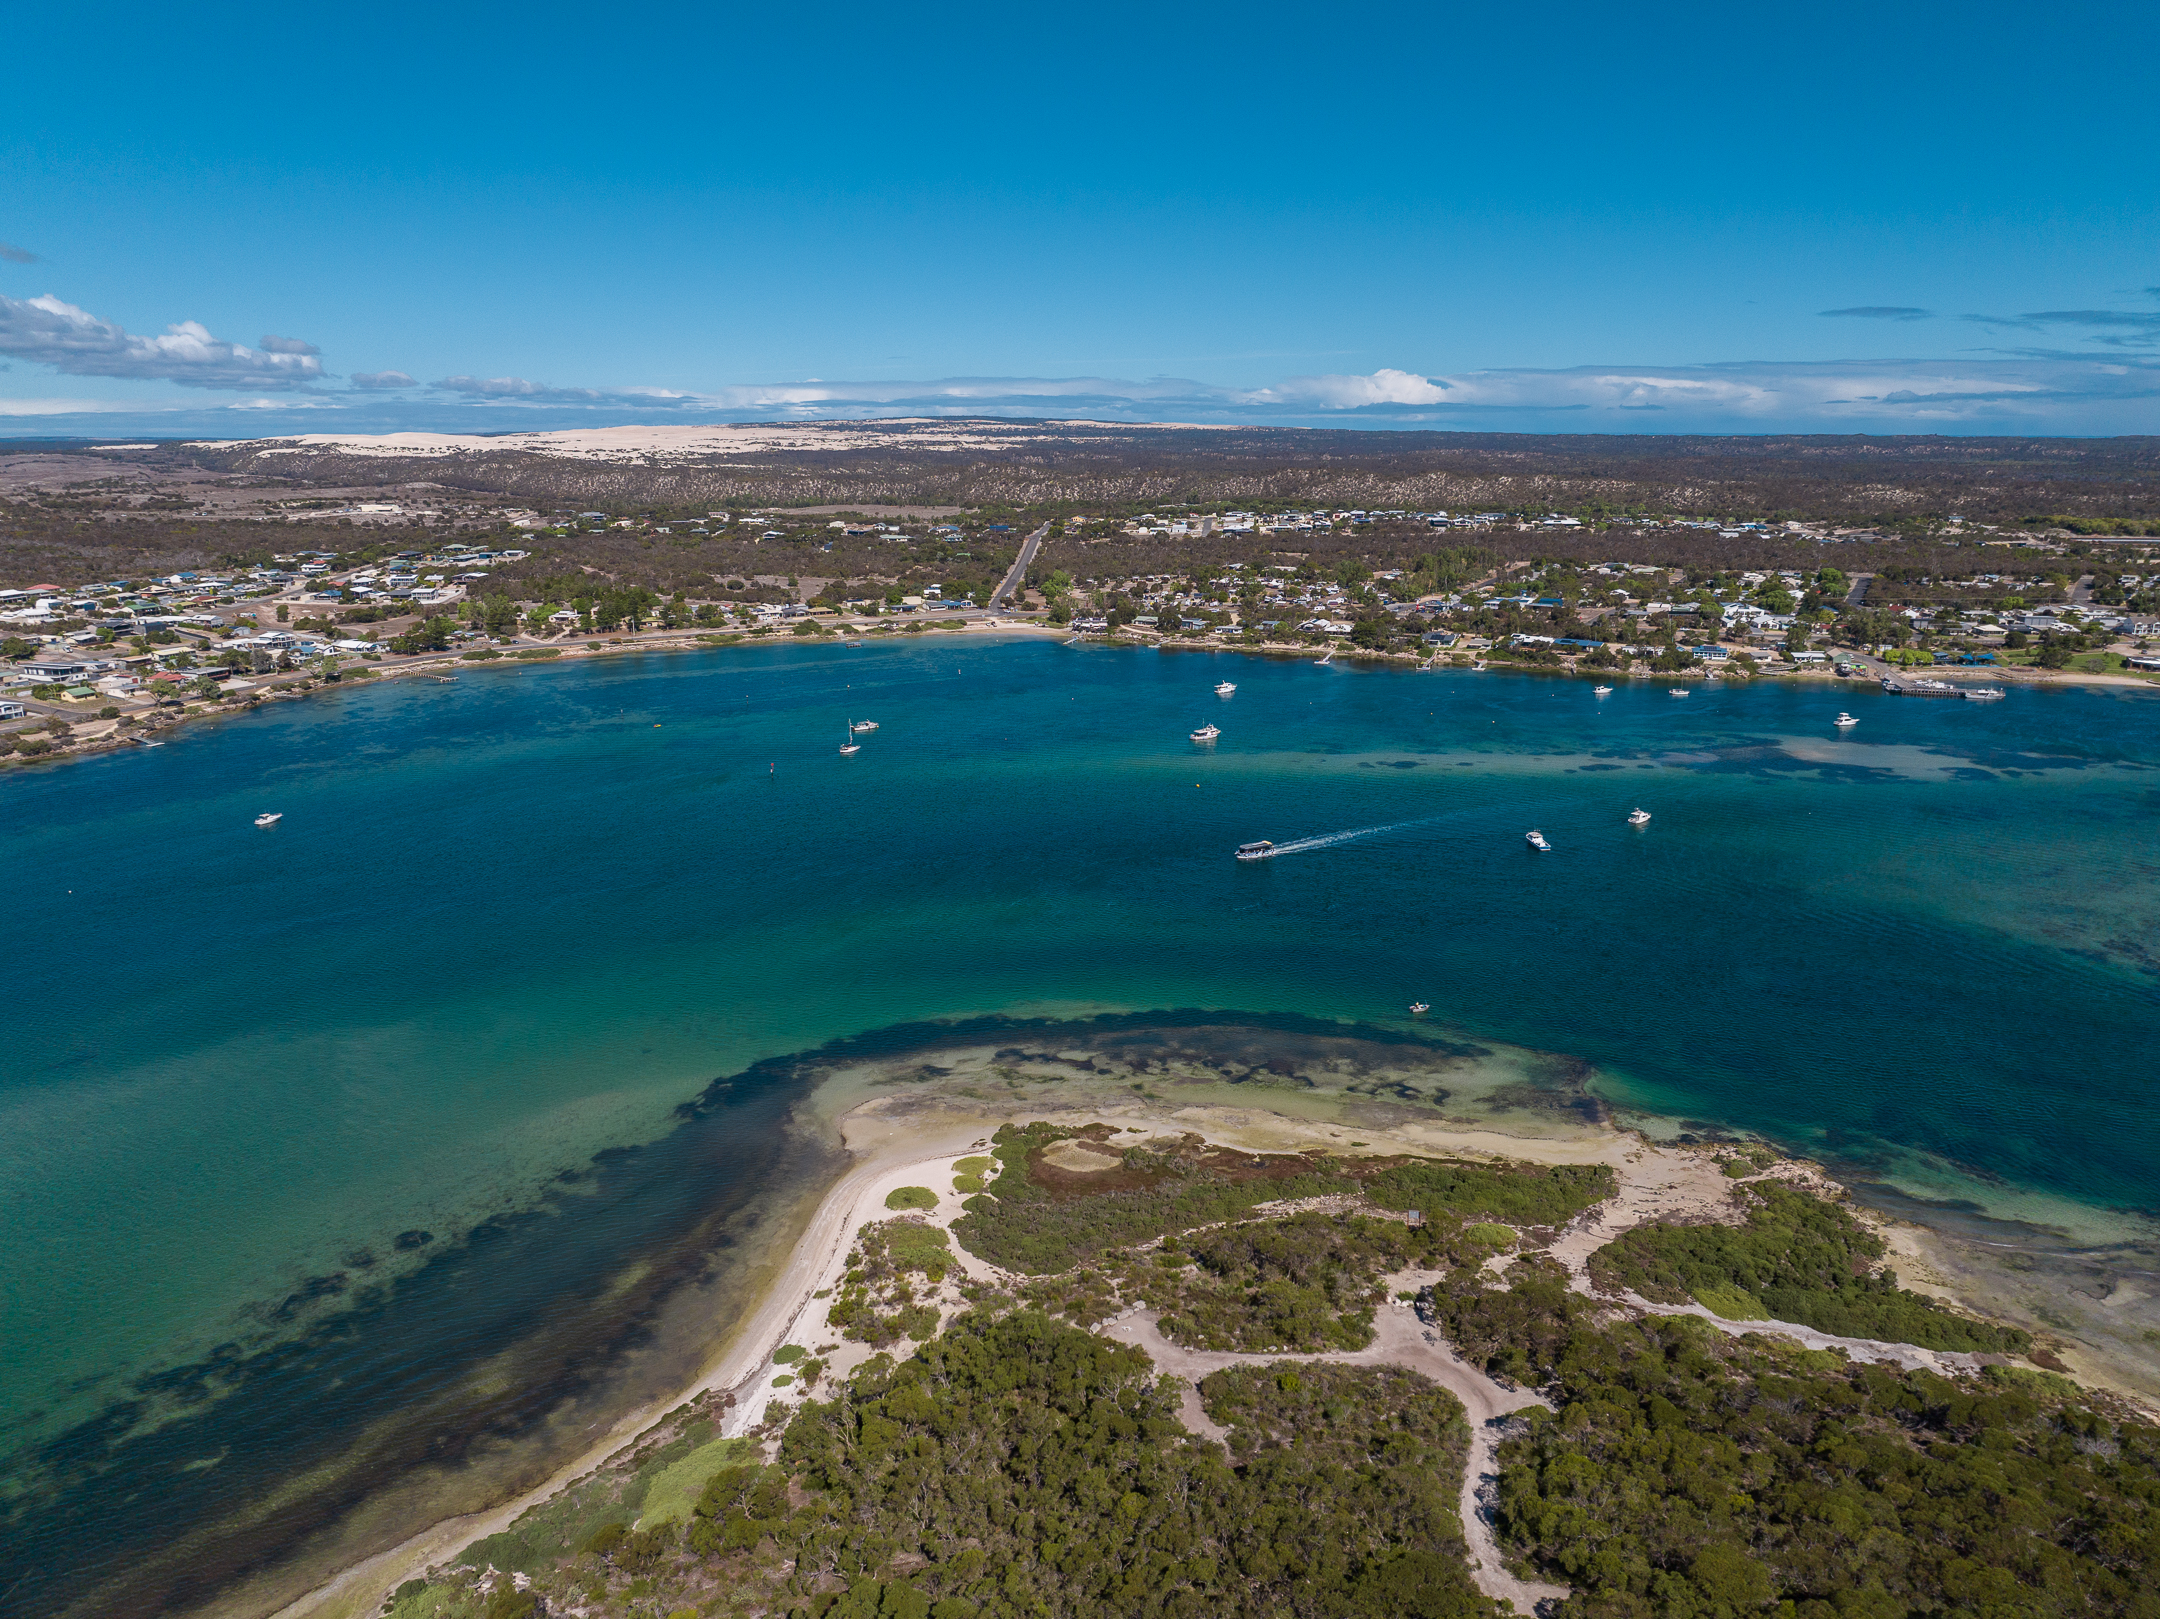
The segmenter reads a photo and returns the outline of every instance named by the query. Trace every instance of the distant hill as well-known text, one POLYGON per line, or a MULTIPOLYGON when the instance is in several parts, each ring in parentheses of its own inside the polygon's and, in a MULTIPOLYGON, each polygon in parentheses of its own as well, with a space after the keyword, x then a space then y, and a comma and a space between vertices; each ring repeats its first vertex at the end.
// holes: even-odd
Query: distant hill
POLYGON ((2102 519, 2160 516, 2160 437, 2102 439, 1820 436, 1573 436, 1158 426, 1046 421, 941 421, 633 427, 500 436, 411 434, 169 444, 124 453, 124 460, 351 486, 427 482, 558 505, 824 504, 877 501, 976 506, 1191 501, 1306 501, 1378 507, 1646 508, 1700 516, 1802 515, 1872 520, 1957 512, 1981 522, 2016 522, 2038 513, 2102 519))

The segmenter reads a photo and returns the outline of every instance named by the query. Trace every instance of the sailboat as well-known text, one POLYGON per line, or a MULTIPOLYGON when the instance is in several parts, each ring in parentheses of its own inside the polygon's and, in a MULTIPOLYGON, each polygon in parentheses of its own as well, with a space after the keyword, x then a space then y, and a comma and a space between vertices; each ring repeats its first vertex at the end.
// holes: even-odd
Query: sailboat
POLYGON ((845 739, 839 751, 843 755, 851 755, 860 751, 860 744, 854 740, 855 725, 850 721, 845 735, 845 739))

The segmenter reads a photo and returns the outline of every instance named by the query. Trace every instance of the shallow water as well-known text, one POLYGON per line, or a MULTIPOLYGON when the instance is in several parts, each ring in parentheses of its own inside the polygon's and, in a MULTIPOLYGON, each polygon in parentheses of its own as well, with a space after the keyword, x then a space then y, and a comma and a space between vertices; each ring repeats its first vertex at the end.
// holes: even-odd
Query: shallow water
MULTIPOLYGON (((398 1414, 483 1406, 505 1388, 547 1391, 448 1430, 504 1443, 625 1395, 618 1372, 680 1283, 703 1239, 771 1215, 829 1161, 778 1128, 808 1081, 786 1064, 750 1077, 687 1124, 673 1110, 756 1061, 923 1019, 1064 1009, 1208 1007, 1405 1027, 1414 998, 1449 1032, 1587 1061, 1601 1096, 1651 1113, 1758 1131, 1935 1196, 2072 1225, 2160 1207, 2160 1104, 2144 1081, 2160 1010, 2160 695, 2072 687, 1977 705, 1773 683, 1692 694, 1524 675, 1427 674, 1022 643, 941 643, 934 634, 896 645, 754 647, 509 670, 339 693, 191 728, 163 747, 0 777, 0 831, 18 940, 0 1055, 0 1397, 13 1525, 0 1613, 58 1611, 71 1574, 154 1542, 111 1529, 150 1490, 198 1502, 205 1527, 286 1479, 313 1508, 250 1532, 257 1563, 333 1519, 431 1442, 398 1414), (328 1343, 370 1366, 286 1453, 268 1438, 299 1393, 338 1380, 328 1343), (1241 840, 1315 838, 1380 829, 1253 865, 1228 858, 1241 840), (703 1154, 687 1182, 591 1155, 646 1142, 645 1164, 703 1154), (321 1455, 364 1433, 372 1468, 329 1478, 321 1455), (836 753, 845 719, 880 720, 851 759, 836 753), (377 1354, 393 1330, 410 1346, 407 1384, 377 1354), (1212 747, 1184 740, 1206 718, 1225 732, 1212 747)), ((105 1610, 150 1612, 200 1594, 175 1585, 105 1610)))

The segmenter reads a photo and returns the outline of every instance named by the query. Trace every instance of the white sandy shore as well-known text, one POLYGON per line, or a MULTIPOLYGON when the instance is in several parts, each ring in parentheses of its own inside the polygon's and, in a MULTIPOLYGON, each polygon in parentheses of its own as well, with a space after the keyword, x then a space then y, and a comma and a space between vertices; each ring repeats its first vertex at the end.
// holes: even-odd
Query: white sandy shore
MULTIPOLYGON (((627 1414, 582 1455, 541 1486, 492 1511, 450 1519, 352 1568, 281 1610, 275 1619, 355 1619, 374 1612, 394 1587, 511 1523, 620 1451, 669 1411, 699 1394, 723 1389, 736 1397, 723 1432, 748 1433, 807 1392, 798 1384, 776 1392, 774 1352, 790 1342, 824 1354, 830 1379, 842 1381, 872 1353, 861 1344, 830 1345, 829 1302, 862 1226, 892 1217, 884 1199, 899 1186, 928 1186, 940 1201, 921 1218, 948 1227, 965 1201, 952 1188, 954 1161, 980 1151, 999 1121, 1038 1117, 1069 1126, 1099 1121, 1152 1134, 1199 1133, 1213 1143, 1254 1151, 1345 1150, 1345 1126, 1253 1107, 1165 1107, 1115 1093, 1067 1109, 1047 1110, 1019 1099, 987 1106, 919 1093, 905 1099, 887 1093, 853 1108, 836 1121, 856 1162, 824 1196, 775 1278, 692 1387, 627 1414)), ((1394 1128, 1358 1125, 1359 1153, 1508 1158, 1554 1164, 1606 1164, 1616 1173, 1617 1193, 1558 1234, 1549 1251, 1587 1295, 1589 1256, 1630 1228, 1655 1219, 1734 1220, 1733 1182, 1705 1149, 1661 1146, 1609 1128, 1588 1127, 1555 1137, 1529 1137, 1410 1120, 1394 1128)), ((1167 1374, 1194 1377, 1234 1361, 1309 1358, 1407 1365, 1455 1392, 1470 1413, 1475 1440, 1461 1504, 1480 1586, 1525 1610, 1554 1589, 1522 1582, 1507 1571, 1480 1511, 1480 1486, 1489 1488, 1499 1419, 1539 1399, 1490 1379, 1422 1330, 1406 1312, 1383 1309, 1375 1344, 1363 1352, 1315 1357, 1207 1355, 1179 1349, 1154 1331, 1152 1319, 1130 1311, 1102 1329, 1147 1351, 1167 1374)), ((1632 1298, 1604 1300, 1619 1312, 1697 1315, 1728 1334, 1761 1333, 1870 1360, 1971 1372, 1975 1357, 1834 1337, 1790 1322, 1722 1320, 1698 1305, 1667 1307, 1632 1298)), ((977 1281, 1016 1281, 955 1246, 955 1270, 977 1281)), ((1818 1167, 1789 1161, 1771 1171, 1777 1178, 1828 1188, 1818 1167)), ((1195 1432, 1219 1438, 1192 1397, 1184 1414, 1195 1432)), ((952 1280, 938 1298, 950 1310, 961 1306, 952 1280)), ((1389 1283, 1411 1288, 1434 1278, 1404 1275, 1389 1283)))

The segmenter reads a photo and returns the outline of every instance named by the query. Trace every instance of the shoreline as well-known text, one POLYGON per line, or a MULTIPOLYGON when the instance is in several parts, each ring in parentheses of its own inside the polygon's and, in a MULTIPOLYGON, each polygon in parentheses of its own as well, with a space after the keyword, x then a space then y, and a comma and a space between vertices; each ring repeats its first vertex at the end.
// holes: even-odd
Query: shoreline
MULTIPOLYGON (((1616 1195, 1561 1233, 1550 1252, 1582 1281, 1590 1254, 1631 1227, 1656 1220, 1709 1221, 1725 1219, 1736 1182, 1723 1172, 1718 1144, 1661 1144, 1633 1125, 1615 1121, 1570 1124, 1555 1135, 1456 1118, 1374 1120, 1252 1105, 1257 1097, 1180 1106, 1106 1087, 1093 1096, 988 1097, 943 1083, 912 1094, 872 1093, 843 1074, 828 1080, 848 1103, 827 1119, 855 1160, 828 1188, 697 1378, 671 1395, 647 1401, 541 1484, 484 1513, 448 1518, 346 1569, 275 1611, 273 1619, 366 1619, 400 1584, 451 1563, 464 1547, 497 1533, 628 1451, 687 1403, 715 1393, 731 1397, 720 1435, 740 1438, 804 1396, 803 1387, 776 1394, 774 1351, 793 1341, 809 1348, 829 1333, 817 1290, 833 1288, 862 1226, 891 1216, 882 1199, 898 1185, 928 1184, 939 1196, 930 1222, 949 1227, 961 1200, 950 1188, 952 1160, 977 1150, 999 1124, 1037 1118, 1068 1126, 1097 1121, 1149 1134, 1197 1132, 1213 1143, 1269 1153, 1322 1148, 1352 1156, 1410 1154, 1611 1166, 1618 1180, 1616 1195)), ((1937 1259, 1958 1240, 1951 1233, 1867 1207, 1818 1163, 1787 1157, 1761 1176, 1803 1185, 1840 1200, 1886 1240, 1903 1284, 1982 1320, 2009 1320, 1969 1273, 1951 1277, 1937 1259)), ((1791 1323, 1723 1320, 1699 1305, 1667 1306, 1630 1298, 1615 1305, 1650 1314, 1694 1314, 1727 1334, 1764 1333, 1863 1359, 1908 1360, 1954 1373, 2015 1357, 1956 1355, 1836 1338, 1791 1323)), ((2152 1415, 2160 1414, 2160 1397, 2117 1375, 2101 1356, 2074 1356, 2066 1365, 2036 1341, 2038 1369, 2063 1371, 2152 1415)), ((954 1244, 955 1270, 977 1281, 1006 1282, 1005 1274, 954 1244)), ((871 1351, 851 1342, 830 1358, 829 1379, 837 1386, 871 1351)))
MULTIPOLYGON (((0 756, 0 780, 10 770, 54 765, 150 744, 189 723, 248 713, 267 704, 287 702, 414 677, 453 684, 458 675, 500 663, 541 667, 629 653, 709 651, 762 646, 818 646, 874 634, 882 642, 904 645, 931 638, 936 631, 956 631, 977 639, 1012 637, 1048 639, 1121 650, 1238 655, 1282 662, 1333 662, 1434 673, 1518 673, 1581 679, 1707 683, 1711 671, 1698 667, 1662 673, 1626 669, 1588 670, 1566 665, 1480 663, 1473 667, 1414 655, 1370 651, 1345 645, 1317 647, 1301 643, 1226 644, 1074 635, 1069 628, 1024 621, 982 621, 922 625, 920 629, 844 628, 812 638, 776 634, 660 632, 655 639, 507 647, 496 658, 468 660, 467 654, 426 654, 333 683, 314 679, 288 686, 264 688, 245 702, 171 714, 141 709, 112 721, 56 713, 71 725, 109 727, 34 757, 0 756), (122 735, 117 726, 128 717, 154 722, 122 735)), ((2030 672, 2025 665, 1986 669, 1929 665, 1909 672, 1958 684, 1993 683, 2030 691, 2086 686, 2160 690, 2160 678, 2071 670, 2030 672)), ((1877 679, 1840 678, 1830 671, 1792 669, 1737 677, 1719 673, 1719 683, 1744 686, 1766 681, 1821 682, 1831 688, 1880 688, 1877 679)))

